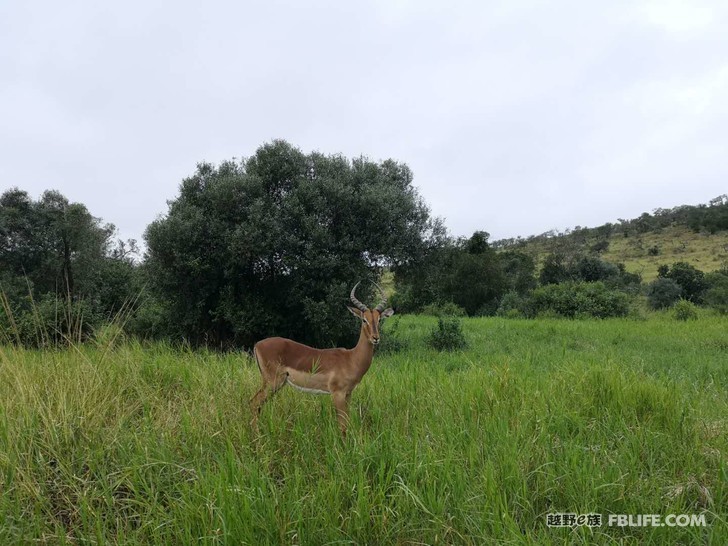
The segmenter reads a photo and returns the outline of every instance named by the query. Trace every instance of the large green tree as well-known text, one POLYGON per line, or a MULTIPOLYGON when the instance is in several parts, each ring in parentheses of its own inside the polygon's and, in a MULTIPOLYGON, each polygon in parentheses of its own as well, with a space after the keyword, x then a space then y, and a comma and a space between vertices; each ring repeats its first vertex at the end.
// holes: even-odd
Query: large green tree
POLYGON ((537 286, 537 281, 535 276, 536 266, 535 262, 532 257, 522 252, 515 250, 507 250, 498 254, 501 263, 504 276, 508 286, 508 290, 524 295, 537 286))
MULTIPOLYGON (((0 195, 0 288, 10 307, 0 309, 0 329, 7 328, 13 323, 28 326, 12 336, 33 343, 41 337, 58 339, 62 316, 74 313, 69 308, 77 309, 79 326, 89 331, 95 320, 103 320, 118 312, 133 295, 132 281, 134 266, 128 255, 124 257, 113 245, 114 226, 92 216, 83 204, 71 202, 57 191, 46 191, 36 202, 24 191, 14 188, 0 195)), ((67 325, 70 319, 65 317, 67 325)))
MULTIPOLYGON (((344 305, 353 283, 363 279, 373 280, 381 267, 405 264, 421 252, 432 226, 427 208, 412 184, 412 173, 407 166, 391 160, 377 163, 361 158, 352 161, 337 155, 305 154, 285 141, 275 141, 259 148, 254 156, 242 161, 227 161, 217 166, 201 163, 194 174, 182 182, 179 196, 170 202, 168 214, 150 225, 145 235, 148 246, 147 267, 154 291, 163 303, 172 334, 200 343, 248 346, 264 336, 282 335, 324 347, 350 341, 354 329, 344 305)), ((370 285, 363 284, 360 300, 370 296, 370 285)))
MULTIPOLYGON (((398 296, 396 302, 410 312, 415 312, 430 304, 454 303, 461 307, 470 315, 494 314, 503 295, 509 289, 509 281, 505 276, 504 263, 488 243, 489 233, 477 230, 471 237, 455 240, 442 236, 433 240, 428 250, 420 259, 405 267, 401 267, 396 270, 398 296)), ((528 283, 524 276, 523 282, 528 283)))
POLYGON ((488 315, 495 314, 501 298, 508 288, 499 256, 488 244, 489 233, 482 231, 477 231, 469 238, 458 241, 455 251, 451 253, 446 263, 442 292, 443 300, 455 303, 464 309, 470 315, 488 315))
POLYGON ((71 202, 57 191, 45 191, 39 200, 33 201, 26 192, 18 189, 10 189, 0 196, 0 267, 6 282, 22 280, 23 284, 29 282, 35 294, 57 293, 66 296, 91 296, 103 281, 104 268, 102 262, 111 256, 114 225, 102 224, 101 220, 91 215, 83 204, 71 202))

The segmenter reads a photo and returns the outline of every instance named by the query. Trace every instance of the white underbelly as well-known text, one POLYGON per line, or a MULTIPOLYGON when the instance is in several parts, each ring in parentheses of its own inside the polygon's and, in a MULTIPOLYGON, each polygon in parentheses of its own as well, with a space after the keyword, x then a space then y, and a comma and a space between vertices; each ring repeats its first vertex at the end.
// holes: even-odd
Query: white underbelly
POLYGON ((323 394, 330 394, 330 392, 326 390, 323 390, 312 388, 303 387, 296 384, 291 381, 290 377, 287 378, 287 383, 291 386, 305 393, 322 395, 323 394))

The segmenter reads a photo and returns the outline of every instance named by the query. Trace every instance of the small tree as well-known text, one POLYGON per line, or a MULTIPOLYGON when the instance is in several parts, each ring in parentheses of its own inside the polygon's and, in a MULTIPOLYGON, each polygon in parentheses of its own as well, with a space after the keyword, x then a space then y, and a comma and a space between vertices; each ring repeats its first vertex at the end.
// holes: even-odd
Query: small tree
POLYGON ((536 287, 537 283, 535 276, 535 271, 536 267, 533 258, 522 252, 510 250, 498 253, 498 255, 508 290, 514 291, 520 294, 524 294, 536 287))
POLYGON ((398 296, 392 301, 396 305, 404 304, 409 312, 421 311, 428 305, 440 305, 450 302, 464 309, 468 315, 494 314, 501 296, 507 290, 507 282, 503 269, 500 255, 489 246, 487 232, 474 232, 472 237, 454 241, 448 238, 436 239, 423 258, 408 266, 397 268, 396 273, 398 296))
POLYGON ((721 314, 728 315, 728 271, 723 272, 715 272, 705 276, 709 287, 705 294, 704 300, 707 305, 715 309, 721 314))
POLYGON ((587 282, 602 281, 619 276, 619 270, 617 266, 611 263, 606 262, 595 256, 580 256, 574 263, 570 269, 571 273, 571 277, 575 280, 582 280, 587 282))
POLYGON ((693 303, 685 299, 681 299, 675 303, 673 307, 675 319, 681 321, 696 320, 698 317, 697 307, 693 303))
POLYGON ((126 252, 116 252, 111 245, 115 227, 91 215, 83 204, 71 202, 57 191, 47 191, 35 202, 27 193, 18 189, 11 189, 0 195, 0 289, 7 300, 0 317, 0 329, 12 322, 21 329, 20 342, 40 344, 87 337, 95 324, 116 314, 137 294, 135 283, 137 271, 125 246, 118 247, 126 252))
POLYGON ((468 345, 462 329, 462 324, 460 319, 456 317, 439 317, 437 326, 430 331, 427 342, 430 346, 439 351, 451 351, 465 348, 468 345))
POLYGON ((675 302, 679 300, 682 294, 682 289, 674 280, 667 278, 658 278, 648 286, 647 296, 651 307, 654 309, 663 309, 672 306, 675 302))
POLYGON ((563 282, 569 279, 569 273, 565 264, 564 263, 564 258, 560 254, 552 253, 545 258, 539 277, 540 285, 557 284, 563 282))
POLYGON ((608 238, 599 240, 590 247, 591 252, 598 254, 600 254, 607 251, 610 245, 608 238))
POLYGON ((497 311, 498 316, 509 318, 521 318, 529 314, 527 311, 527 298, 523 296, 515 291, 508 291, 502 298, 497 311))
POLYGON ((502 295, 505 291, 506 281, 501 268, 498 256, 491 248, 478 244, 472 245, 472 238, 452 253, 448 264, 443 276, 443 284, 441 290, 442 300, 451 301, 464 309, 471 316, 481 314, 494 314, 502 295))
POLYGON ((700 304, 707 286, 704 273, 693 266, 685 262, 676 262, 667 271, 661 269, 661 276, 665 278, 674 280, 679 285, 682 290, 682 296, 693 303, 700 304))

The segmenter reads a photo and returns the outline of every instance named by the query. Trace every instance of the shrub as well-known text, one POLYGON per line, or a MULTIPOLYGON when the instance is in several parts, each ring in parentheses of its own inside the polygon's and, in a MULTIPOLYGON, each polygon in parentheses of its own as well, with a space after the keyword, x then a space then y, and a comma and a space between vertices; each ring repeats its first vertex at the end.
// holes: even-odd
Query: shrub
POLYGON ((640 273, 631 273, 626 271, 626 266, 622 263, 617 263, 616 266, 619 272, 617 276, 611 278, 605 281, 605 284, 610 288, 618 289, 634 296, 640 292, 642 279, 640 273))
POLYGON ((159 339, 170 336, 174 339, 181 339, 183 335, 174 331, 174 326, 167 323, 166 319, 167 315, 163 304, 153 298, 146 298, 141 303, 134 311, 125 323, 124 328, 125 332, 131 335, 144 339, 159 339))
POLYGON ((535 276, 536 266, 534 259, 527 254, 512 250, 498 253, 502 270, 505 276, 507 290, 515 291, 520 294, 525 294, 537 286, 537 280, 535 276))
POLYGON ((394 318, 383 323, 381 341, 376 352, 383 354, 389 354, 399 352, 407 347, 407 343, 400 333, 400 318, 397 316, 394 318))
POLYGON ((587 317, 604 318, 628 315, 630 299, 628 295, 620 291, 610 289, 601 282, 568 282, 560 284, 543 286, 533 291, 529 302, 532 314, 541 315, 545 314, 571 318, 578 317, 587 317))
POLYGON ((25 298, 25 305, 12 308, 8 305, 0 309, 0 339, 6 342, 16 341, 27 347, 44 347, 64 345, 86 341, 93 333, 94 329, 100 322, 90 305, 85 300, 65 300, 53 294, 46 294, 36 302, 29 297, 25 298))
POLYGON ((461 244, 459 248, 452 254, 442 274, 442 285, 440 291, 442 301, 451 301, 462 307, 469 316, 495 313, 498 302, 507 288, 505 275, 502 270, 498 255, 491 249, 484 245, 483 237, 477 232, 472 238, 461 244))
POLYGON ((500 304, 497 311, 498 316, 509 318, 521 318, 528 314, 526 310, 527 306, 527 299, 514 291, 510 291, 505 294, 501 300, 500 304))
POLYGON ((545 258, 539 277, 539 281, 541 285, 556 284, 563 282, 569 278, 569 273, 562 256, 553 252, 545 258))
POLYGON ((704 300, 707 305, 715 309, 721 314, 728 315, 728 275, 721 272, 716 272, 705 276, 710 286, 705 295, 704 300))
POLYGON ((660 268, 658 276, 673 280, 679 285, 682 290, 682 297, 694 303, 698 304, 702 303, 703 294, 708 286, 705 277, 704 273, 693 266, 685 262, 676 262, 667 270, 660 268))
POLYGON ((396 309, 398 313, 408 314, 416 312, 419 308, 419 302, 417 302, 413 293, 412 285, 405 285, 398 283, 395 291, 389 299, 391 306, 396 309))
POLYGON ((647 294, 648 299, 650 306, 654 309, 663 309, 672 306, 675 302, 679 300, 682 294, 682 288, 673 280, 665 277, 661 277, 649 284, 647 294))
POLYGON ((675 319, 683 321, 694 320, 698 318, 697 308, 696 305, 689 301, 684 299, 680 299, 673 307, 675 319))
POLYGON ((607 280, 611 278, 618 277, 620 272, 618 267, 612 263, 606 262, 595 256, 581 256, 570 266, 570 276, 574 279, 590 282, 607 280))
POLYGON ((594 243, 590 248, 590 250, 595 253, 601 253, 607 251, 610 245, 610 241, 606 239, 602 239, 594 243))
POLYGON ((461 319, 454 317, 438 317, 438 325, 431 330, 427 341, 430 346, 439 351, 447 350, 450 351, 465 348, 467 344, 462 328, 461 319))
POLYGON ((452 302, 447 302, 443 303, 437 303, 424 306, 422 310, 422 314, 440 317, 441 316, 454 316, 461 317, 466 315, 466 310, 452 302))

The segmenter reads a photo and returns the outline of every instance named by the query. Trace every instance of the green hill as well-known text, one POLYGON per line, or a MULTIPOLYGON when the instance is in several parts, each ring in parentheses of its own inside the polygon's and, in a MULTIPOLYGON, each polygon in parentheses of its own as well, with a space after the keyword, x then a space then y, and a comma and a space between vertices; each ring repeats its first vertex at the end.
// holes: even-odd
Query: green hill
POLYGON ((705 272, 711 272, 728 266, 728 197, 724 195, 710 201, 709 205, 688 206, 684 205, 670 209, 656 209, 653 214, 645 213, 633 220, 621 220, 614 224, 610 223, 594 228, 578 227, 560 232, 550 232, 526 238, 506 239, 494 242, 493 246, 498 249, 517 249, 532 256, 539 265, 548 254, 554 252, 570 255, 596 253, 608 262, 625 264, 627 271, 641 274, 643 281, 648 282, 656 278, 658 267, 663 264, 670 265, 679 261, 686 262, 705 272))
POLYGON ((679 261, 684 261, 705 272, 715 271, 728 264, 728 231, 722 231, 714 234, 706 233, 696 233, 684 226, 675 226, 656 232, 646 233, 638 237, 628 238, 615 237, 610 243, 609 249, 602 254, 605 260, 615 263, 623 262, 629 272, 641 273, 643 281, 649 282, 657 277, 658 267, 663 264, 669 265, 679 261))

